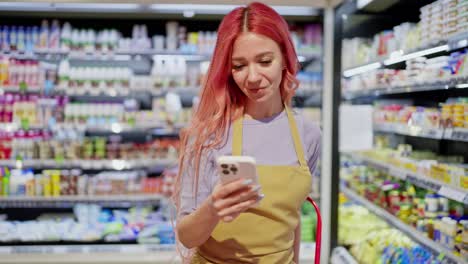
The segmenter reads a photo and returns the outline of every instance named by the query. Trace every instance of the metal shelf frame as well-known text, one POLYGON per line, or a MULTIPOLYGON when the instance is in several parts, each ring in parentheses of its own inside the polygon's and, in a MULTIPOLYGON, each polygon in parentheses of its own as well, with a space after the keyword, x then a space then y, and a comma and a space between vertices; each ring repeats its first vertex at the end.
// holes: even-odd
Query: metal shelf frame
POLYGON ((436 192, 440 195, 448 198, 468 205, 468 191, 458 187, 447 184, 431 178, 425 175, 420 174, 401 168, 391 165, 387 163, 363 156, 363 155, 353 153, 349 154, 354 160, 362 162, 369 166, 386 173, 401 180, 406 180, 422 188, 436 192))

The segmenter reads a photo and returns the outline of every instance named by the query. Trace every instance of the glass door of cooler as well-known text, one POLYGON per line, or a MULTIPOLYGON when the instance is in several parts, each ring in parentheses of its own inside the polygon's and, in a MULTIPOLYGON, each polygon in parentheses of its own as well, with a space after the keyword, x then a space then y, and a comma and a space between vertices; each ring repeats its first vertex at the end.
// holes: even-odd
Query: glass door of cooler
POLYGON ((340 189, 334 201, 337 209, 337 248, 334 255, 339 264, 340 256, 359 263, 464 263, 468 262, 466 233, 468 228, 467 221, 468 187, 465 183, 467 175, 468 132, 466 124, 467 95, 467 30, 457 21, 468 19, 468 14, 456 11, 465 8, 465 1, 433 1, 419 2, 374 0, 370 1, 351 1, 344 3, 335 10, 335 20, 334 111, 337 125, 334 166, 334 186, 340 189))

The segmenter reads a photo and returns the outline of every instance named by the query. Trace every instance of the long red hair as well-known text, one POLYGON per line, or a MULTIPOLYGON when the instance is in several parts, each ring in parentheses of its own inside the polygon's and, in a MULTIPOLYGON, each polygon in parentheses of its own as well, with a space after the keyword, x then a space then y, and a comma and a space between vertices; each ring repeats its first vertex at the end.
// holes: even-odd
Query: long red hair
POLYGON ((295 76, 299 67, 297 57, 286 21, 272 8, 262 3, 254 2, 246 6, 236 8, 224 17, 219 27, 216 44, 207 75, 200 94, 200 101, 193 115, 191 124, 180 132, 181 145, 180 143, 179 170, 175 185, 175 190, 173 198, 177 209, 179 209, 181 184, 185 166, 191 164, 195 172, 192 180, 194 193, 196 197, 199 176, 200 160, 205 151, 219 146, 222 142, 231 123, 242 115, 247 98, 234 81, 231 72, 231 58, 233 50, 233 45, 237 37, 244 32, 250 32, 266 36, 275 41, 282 51, 285 68, 280 86, 281 95, 284 102, 289 105, 299 83, 295 76))

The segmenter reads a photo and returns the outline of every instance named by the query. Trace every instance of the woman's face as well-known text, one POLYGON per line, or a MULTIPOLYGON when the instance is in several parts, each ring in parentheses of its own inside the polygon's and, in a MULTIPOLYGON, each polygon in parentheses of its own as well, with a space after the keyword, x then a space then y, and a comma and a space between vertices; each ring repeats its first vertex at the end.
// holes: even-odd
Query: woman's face
POLYGON ((233 47, 233 52, 231 61, 232 71, 232 75, 235 82, 245 95, 253 102, 265 102, 277 100, 281 96, 279 87, 282 79, 283 63, 283 57, 279 45, 271 39, 265 36, 249 32, 238 35, 233 47))

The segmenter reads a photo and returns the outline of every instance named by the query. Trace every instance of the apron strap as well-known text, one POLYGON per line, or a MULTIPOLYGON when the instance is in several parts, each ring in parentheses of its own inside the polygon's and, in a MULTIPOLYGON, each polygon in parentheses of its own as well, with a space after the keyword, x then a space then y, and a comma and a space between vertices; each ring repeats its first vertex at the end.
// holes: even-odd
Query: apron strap
MULTIPOLYGON (((307 163, 305 159, 305 153, 302 146, 300 136, 294 116, 292 112, 288 106, 284 105, 287 115, 289 123, 290 130, 294 145, 298 161, 301 166, 307 166, 307 163)), ((243 123, 243 116, 239 117, 233 124, 232 151, 232 155, 237 156, 242 155, 243 123)))
POLYGON ((301 140, 296 121, 295 120, 294 115, 291 110, 287 105, 285 105, 285 109, 288 117, 291 134, 294 144, 296 152, 297 157, 300 165, 303 166, 308 166, 306 161, 305 158, 305 153, 302 146, 301 140))
POLYGON ((233 127, 232 148, 232 152, 233 156, 241 156, 242 154, 243 124, 243 115, 241 115, 238 119, 234 121, 233 127))

